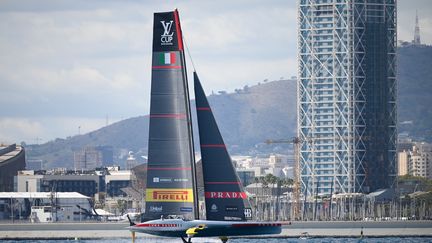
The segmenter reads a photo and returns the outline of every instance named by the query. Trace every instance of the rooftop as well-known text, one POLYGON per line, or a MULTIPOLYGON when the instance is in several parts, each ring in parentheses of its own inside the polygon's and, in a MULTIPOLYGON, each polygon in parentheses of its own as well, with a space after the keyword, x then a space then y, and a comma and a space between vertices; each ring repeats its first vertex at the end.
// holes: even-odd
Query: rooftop
POLYGON ((8 146, 0 145, 0 163, 1 163, 9 159, 14 157, 20 153, 23 149, 20 145, 13 144, 8 146))
MULTIPOLYGON (((21 198, 43 198, 47 199, 51 198, 51 193, 49 192, 0 192, 0 198, 12 198, 16 199, 21 198)), ((76 199, 79 198, 88 199, 90 198, 86 196, 76 192, 59 192, 55 193, 56 198, 72 198, 76 199)))

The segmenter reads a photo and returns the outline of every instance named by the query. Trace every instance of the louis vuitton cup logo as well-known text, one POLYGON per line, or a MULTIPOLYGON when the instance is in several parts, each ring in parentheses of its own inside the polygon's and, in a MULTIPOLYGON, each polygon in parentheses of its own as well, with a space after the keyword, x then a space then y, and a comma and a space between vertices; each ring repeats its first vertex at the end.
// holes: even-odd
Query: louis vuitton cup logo
POLYGON ((160 21, 164 29, 164 31, 162 35, 161 36, 161 45, 172 45, 173 36, 174 32, 172 31, 171 31, 173 23, 172 19, 171 21, 167 22, 163 21, 160 21))

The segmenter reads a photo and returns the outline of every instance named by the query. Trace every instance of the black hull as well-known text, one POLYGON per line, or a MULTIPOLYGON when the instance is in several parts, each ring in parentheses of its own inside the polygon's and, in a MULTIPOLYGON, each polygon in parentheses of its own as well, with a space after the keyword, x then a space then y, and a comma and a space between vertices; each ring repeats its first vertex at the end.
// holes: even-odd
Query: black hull
MULTIPOLYGON (((281 226, 251 226, 249 227, 223 227, 215 229, 205 229, 197 233, 194 237, 211 237, 232 236, 243 236, 250 235, 248 236, 257 235, 280 234, 282 230, 281 226)), ((165 237, 187 237, 185 230, 180 231, 174 231, 170 232, 166 231, 144 231, 141 233, 145 233, 158 236, 165 237)))

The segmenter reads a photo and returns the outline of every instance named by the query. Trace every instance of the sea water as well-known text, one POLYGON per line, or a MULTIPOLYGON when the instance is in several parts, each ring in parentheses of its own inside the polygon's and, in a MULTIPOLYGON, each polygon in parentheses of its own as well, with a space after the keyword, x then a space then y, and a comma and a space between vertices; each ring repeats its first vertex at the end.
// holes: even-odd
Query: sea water
MULTIPOLYGON (((432 242, 432 237, 390 237, 368 238, 335 238, 327 237, 325 238, 311 238, 307 239, 287 238, 241 238, 229 239, 228 243, 301 243, 305 242, 318 243, 355 243, 359 242, 370 243, 413 243, 432 242)), ((5 240, 1 242, 8 243, 58 243, 62 242, 75 243, 108 243, 112 242, 119 243, 131 243, 131 239, 125 238, 113 238, 111 239, 96 239, 82 240, 78 239, 68 240, 5 240)), ((137 238, 134 243, 182 243, 181 239, 169 238, 137 238)), ((218 238, 194 238, 191 242, 198 243, 210 242, 212 243, 221 242, 218 238)))

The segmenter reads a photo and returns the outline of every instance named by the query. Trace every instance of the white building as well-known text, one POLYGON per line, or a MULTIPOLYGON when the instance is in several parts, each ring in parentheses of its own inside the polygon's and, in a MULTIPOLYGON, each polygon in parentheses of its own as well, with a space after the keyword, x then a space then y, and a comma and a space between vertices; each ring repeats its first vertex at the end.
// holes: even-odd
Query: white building
POLYGON ((129 151, 129 155, 125 163, 126 169, 126 170, 130 170, 139 164, 135 157, 134 156, 132 151, 129 151))
POLYGON ((234 164, 235 162, 236 167, 244 168, 248 168, 252 167, 252 157, 250 156, 232 156, 231 158, 233 162, 234 164))
POLYGON ((287 155, 276 154, 272 154, 267 157, 261 157, 239 156, 233 156, 232 159, 236 166, 238 172, 244 172, 248 170, 254 171, 255 177, 264 176, 268 174, 272 174, 278 177, 286 177, 286 169, 284 172, 284 168, 287 167, 288 159, 287 155))
POLYGON ((55 193, 43 192, 0 192, 0 220, 23 219, 27 219, 31 222, 48 222, 71 221, 77 221, 89 219, 90 217, 94 216, 89 197, 83 195, 76 192, 59 192, 55 193))
POLYGON ((125 193, 121 189, 131 186, 132 174, 130 170, 120 170, 120 167, 116 166, 106 167, 106 170, 98 171, 40 171, 36 172, 31 170, 19 171, 15 179, 15 191, 22 192, 78 192, 84 195, 94 198, 98 201, 100 193, 106 193, 109 197, 125 196, 125 193))
POLYGON ((275 167, 282 168, 286 165, 287 165, 288 160, 287 156, 282 155, 278 154, 273 154, 269 156, 269 166, 274 168, 275 167))
POLYGON ((19 192, 40 192, 41 185, 41 180, 43 177, 43 175, 35 175, 35 172, 32 170, 26 170, 22 171, 18 171, 18 173, 16 181, 16 187, 17 185, 16 191, 19 192))
POLYGON ((422 177, 430 179, 432 178, 432 145, 427 143, 422 142, 424 143, 416 143, 412 150, 409 154, 409 162, 408 171, 410 175, 422 177))
POLYGON ((126 195, 120 189, 125 188, 131 185, 132 175, 131 171, 129 170, 111 170, 110 169, 109 174, 105 175, 106 190, 108 195, 111 197, 117 197, 115 196, 126 195))

